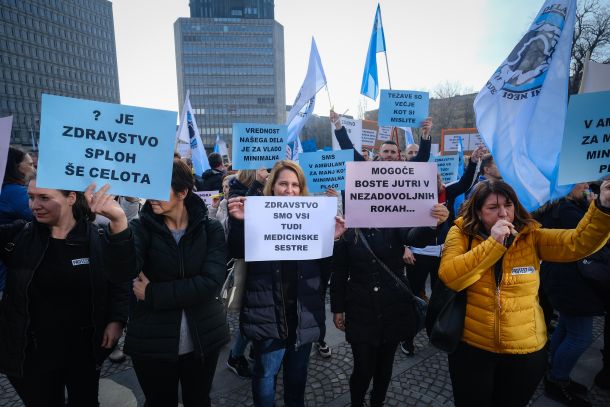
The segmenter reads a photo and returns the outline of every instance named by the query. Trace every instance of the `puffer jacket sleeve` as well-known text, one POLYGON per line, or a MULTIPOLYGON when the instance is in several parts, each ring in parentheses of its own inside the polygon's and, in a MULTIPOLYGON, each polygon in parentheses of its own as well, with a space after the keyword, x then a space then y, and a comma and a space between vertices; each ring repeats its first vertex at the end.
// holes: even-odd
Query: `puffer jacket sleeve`
POLYGON ((129 227, 123 231, 115 234, 110 234, 107 228, 102 242, 102 246, 105 268, 109 280, 114 283, 119 283, 128 281, 132 279, 137 275, 136 268, 136 253, 133 233, 129 227))
POLYGON ((348 257, 347 242, 344 237, 334 244, 332 261, 333 272, 331 275, 330 291, 331 307, 331 313, 341 313, 345 312, 346 292, 349 273, 348 267, 348 257))
POLYGON ((535 241, 538 253, 541 260, 554 262, 569 262, 576 261, 597 251, 603 247, 608 239, 610 231, 610 214, 606 213, 598 208, 596 203, 591 203, 587 212, 575 229, 536 229, 535 241))
POLYGON ((214 298, 218 295, 225 278, 227 253, 224 232, 219 222, 215 220, 207 220, 207 250, 205 260, 201 266, 199 275, 174 281, 148 283, 145 293, 145 303, 157 310, 186 308, 214 298))
POLYGON ((453 226, 448 233, 443 252, 439 269, 439 278, 451 289, 455 291, 461 291, 467 288, 480 279, 482 275, 486 272, 499 260, 507 250, 504 245, 500 244, 491 237, 467 251, 468 243, 468 237, 462 233, 458 226, 453 226))

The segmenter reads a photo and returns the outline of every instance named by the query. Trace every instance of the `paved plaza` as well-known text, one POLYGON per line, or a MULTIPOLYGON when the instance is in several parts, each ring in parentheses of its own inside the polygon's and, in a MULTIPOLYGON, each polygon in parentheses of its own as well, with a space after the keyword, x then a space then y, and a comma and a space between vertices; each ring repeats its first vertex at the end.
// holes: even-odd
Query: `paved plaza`
MULTIPOLYGON (((386 406, 453 406, 452 393, 445 354, 430 346, 423 331, 416 339, 416 355, 409 358, 397 350, 393 375, 386 401, 386 406)), ((327 312, 327 341, 333 351, 332 358, 326 359, 319 356, 315 350, 312 351, 306 394, 306 405, 313 406, 343 407, 350 405, 348 380, 352 364, 352 356, 349 344, 345 342, 343 333, 335 329, 327 312)), ((100 399, 102 407, 140 407, 144 405, 144 399, 129 360, 120 364, 113 364, 107 361, 104 367, 100 384, 100 399)), ((225 364, 229 348, 227 345, 221 354, 212 392, 212 405, 217 406, 239 407, 252 405, 250 381, 237 377, 227 369, 225 364)), ((593 386, 593 377, 601 367, 601 356, 599 351, 603 346, 603 318, 596 318, 594 326, 594 343, 580 360, 573 374, 573 378, 591 388, 590 396, 594 406, 610 406, 610 393, 593 386)), ((5 377, 0 376, 0 407, 23 406, 5 377)), ((544 397, 541 386, 533 397, 531 405, 537 407, 552 407, 561 405, 544 397)), ((229 313, 229 323, 232 333, 238 328, 238 313, 229 313)), ((284 406, 281 396, 282 386, 280 376, 278 387, 277 406, 284 406)))

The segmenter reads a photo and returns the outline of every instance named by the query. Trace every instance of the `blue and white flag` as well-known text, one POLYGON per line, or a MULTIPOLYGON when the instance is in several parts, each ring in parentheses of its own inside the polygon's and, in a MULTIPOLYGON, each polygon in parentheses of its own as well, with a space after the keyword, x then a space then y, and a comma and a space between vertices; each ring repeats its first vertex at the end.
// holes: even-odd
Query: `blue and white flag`
POLYGON ((378 3, 374 22, 364 69, 360 93, 365 96, 375 100, 379 92, 377 61, 376 59, 377 53, 386 51, 385 38, 382 23, 380 7, 378 3))
POLYGON ((406 144, 407 146, 415 143, 411 127, 400 127, 404 130, 405 134, 405 138, 406 144))
POLYGON ((315 106, 315 94, 294 118, 290 123, 287 123, 287 144, 290 144, 291 152, 289 159, 296 161, 298 160, 298 156, 303 150, 300 141, 300 132, 312 114, 315 106))
POLYGON ((557 180, 561 145, 568 99, 568 83, 571 51, 575 20, 576 0, 547 0, 526 34, 496 71, 480 92, 474 102, 477 126, 483 140, 492 154, 504 180, 514 188, 521 202, 527 210, 534 210, 549 200, 563 196, 570 191, 571 186, 558 187, 557 180))
POLYGON ((464 163, 465 165, 464 156, 464 152, 462 140, 462 135, 458 136, 458 159, 457 180, 461 179, 464 173, 464 163))
POLYGON ((290 129, 291 124, 304 109, 307 104, 311 104, 312 97, 314 99, 316 94, 327 82, 315 41, 312 37, 311 49, 308 68, 306 76, 287 118, 286 123, 289 126, 287 143, 294 142, 295 137, 297 137, 302 125, 297 132, 291 132, 290 129))
POLYGON ((229 156, 228 151, 228 149, 225 141, 221 139, 219 134, 217 134, 213 150, 214 153, 217 153, 221 155, 221 157, 227 156, 228 157, 229 156))
POLYGON ((192 160, 195 174, 201 176, 205 170, 211 169, 209 163, 200 135, 196 122, 193 110, 191 106, 189 98, 190 93, 188 90, 184 103, 180 125, 177 132, 176 141, 177 145, 181 141, 187 141, 190 145, 191 158, 192 160))

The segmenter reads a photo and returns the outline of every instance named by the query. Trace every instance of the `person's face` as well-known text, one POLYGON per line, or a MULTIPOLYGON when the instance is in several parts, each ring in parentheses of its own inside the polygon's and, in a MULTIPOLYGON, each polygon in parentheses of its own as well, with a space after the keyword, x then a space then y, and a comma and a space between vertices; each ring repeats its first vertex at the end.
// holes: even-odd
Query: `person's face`
POLYGON ((490 233, 491 229, 499 219, 507 220, 512 223, 514 219, 514 204, 502 195, 495 193, 491 193, 487 198, 478 214, 479 217, 487 233, 490 233))
POLYGON ((29 206, 34 216, 38 222, 52 226, 58 225, 61 221, 73 216, 72 213, 72 207, 76 199, 76 194, 71 191, 66 198, 59 190, 53 189, 37 188, 35 179, 29 182, 28 188, 29 206))
POLYGON ((369 160, 369 154, 368 150, 363 150, 362 153, 363 158, 367 161, 369 160))
POLYGON ((300 196, 301 187, 298 179, 296 173, 289 169, 286 168, 280 171, 272 188, 274 196, 300 196))
POLYGON ((419 150, 419 146, 415 144, 413 144, 408 146, 406 152, 406 157, 408 161, 417 155, 419 150))
POLYGON ((166 216, 177 208, 183 205, 183 202, 186 195, 186 190, 179 193, 175 193, 171 187, 170 190, 170 201, 151 200, 149 201, 152 209, 155 214, 160 215, 166 216))
POLYGON ((589 184, 587 183, 580 183, 575 185, 570 193, 570 196, 576 199, 581 199, 585 197, 585 191, 589 191, 589 184))
POLYGON ((36 172, 36 170, 34 166, 34 162, 29 154, 25 154, 23 160, 19 163, 17 168, 20 173, 24 175, 25 179, 28 180, 34 176, 36 172))
POLYGON ((400 156, 399 153, 398 148, 396 145, 388 144, 383 144, 381 147, 380 155, 380 160, 383 161, 398 161, 400 156))
POLYGON ((223 179, 222 187, 225 198, 228 198, 229 192, 229 179, 227 178, 226 177, 224 181, 223 179))

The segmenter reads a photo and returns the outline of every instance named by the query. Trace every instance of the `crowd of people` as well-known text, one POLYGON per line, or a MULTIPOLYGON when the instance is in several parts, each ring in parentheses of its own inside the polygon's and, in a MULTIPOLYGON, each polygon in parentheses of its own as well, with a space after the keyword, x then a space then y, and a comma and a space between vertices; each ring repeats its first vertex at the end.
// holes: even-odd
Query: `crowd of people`
MULTIPOLYGON (((210 170, 195 176, 188 161, 175 156, 168 201, 109 196, 108 185, 98 188, 92 183, 84 192, 37 188, 34 162, 29 154, 10 147, 0 201, 0 367, 26 406, 65 406, 66 398, 70 406, 97 406, 100 368, 125 333, 124 350, 133 360, 134 370, 149 407, 178 405, 179 397, 185 406, 211 406, 210 393, 222 348, 232 342, 226 366, 237 375, 250 381, 255 406, 274 406, 278 374, 282 369, 284 405, 304 406, 309 359, 313 348, 325 359, 333 356, 326 340, 326 294, 330 286, 330 310, 335 328, 344 332, 353 354, 353 368, 349 380, 351 406, 363 406, 372 381, 369 406, 384 405, 397 349, 413 356, 418 328, 412 298, 401 288, 403 284, 425 301, 438 279, 453 291, 466 293, 466 314, 461 342, 447 357, 456 406, 526 406, 542 380, 549 396, 569 406, 588 406, 587 387, 573 380, 570 374, 580 356, 592 344, 593 317, 605 315, 603 367, 594 380, 597 386, 610 390, 609 310, 610 286, 610 182, 578 184, 569 195, 530 214, 523 207, 511 186, 503 181, 491 156, 481 147, 472 152, 459 181, 446 185, 438 178, 438 203, 429 208, 437 227, 387 228, 346 228, 343 216, 343 196, 330 188, 324 195, 337 197, 333 256, 317 260, 245 261, 245 207, 250 196, 309 197, 304 171, 296 161, 280 160, 270 169, 230 171, 216 152, 209 155, 210 170), (227 307, 239 311, 239 330, 230 338, 227 322, 227 307), (229 276, 236 289, 229 305, 221 293, 229 276), (194 191, 218 191, 208 206, 194 191)), ((385 141, 376 152, 354 150, 354 161, 430 161, 432 119, 421 122, 420 144, 407 146, 404 158, 396 141, 385 141)), ((354 148, 336 113, 330 113, 335 135, 342 150, 354 148)))

